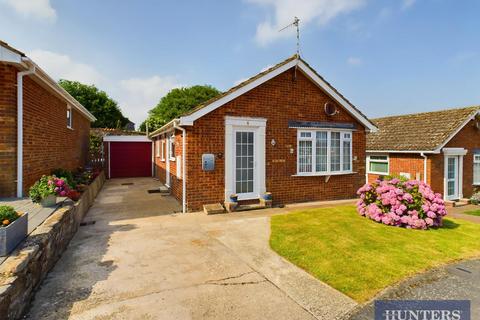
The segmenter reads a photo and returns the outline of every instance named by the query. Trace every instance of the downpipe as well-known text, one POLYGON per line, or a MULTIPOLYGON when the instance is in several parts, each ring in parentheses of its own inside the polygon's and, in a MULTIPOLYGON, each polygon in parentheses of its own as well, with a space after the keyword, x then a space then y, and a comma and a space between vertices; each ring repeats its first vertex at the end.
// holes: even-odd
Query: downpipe
POLYGON ((186 162, 185 156, 186 154, 186 129, 179 126, 178 126, 177 122, 174 122, 174 129, 178 129, 178 130, 182 131, 182 212, 186 214, 186 162))

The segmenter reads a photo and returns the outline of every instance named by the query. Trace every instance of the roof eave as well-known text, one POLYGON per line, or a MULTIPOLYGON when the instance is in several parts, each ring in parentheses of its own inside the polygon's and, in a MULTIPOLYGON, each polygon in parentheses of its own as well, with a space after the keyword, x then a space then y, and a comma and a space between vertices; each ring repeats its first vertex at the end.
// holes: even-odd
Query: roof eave
POLYGON ((148 135, 149 138, 152 138, 168 131, 169 131, 174 128, 175 124, 176 121, 177 123, 177 125, 182 126, 179 119, 177 118, 174 119, 165 124, 161 127, 158 129, 157 129, 148 135))

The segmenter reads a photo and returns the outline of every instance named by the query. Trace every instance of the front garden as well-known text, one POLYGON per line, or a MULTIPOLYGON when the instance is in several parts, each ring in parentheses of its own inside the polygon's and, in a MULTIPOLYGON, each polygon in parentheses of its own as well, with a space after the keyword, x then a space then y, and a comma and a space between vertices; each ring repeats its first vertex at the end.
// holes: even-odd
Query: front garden
POLYGON ((405 278, 434 267, 456 260, 480 256, 480 224, 449 218, 443 219, 443 227, 421 230, 395 227, 375 222, 359 215, 353 205, 300 211, 285 215, 273 216, 271 222, 271 235, 270 244, 273 250, 322 281, 360 302, 370 299, 383 289, 405 278))

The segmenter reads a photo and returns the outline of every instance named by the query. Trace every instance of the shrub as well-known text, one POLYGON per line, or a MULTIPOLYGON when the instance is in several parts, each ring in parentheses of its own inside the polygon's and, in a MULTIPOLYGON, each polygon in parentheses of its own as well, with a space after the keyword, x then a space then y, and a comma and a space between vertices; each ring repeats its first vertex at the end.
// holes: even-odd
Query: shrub
POLYGON ((76 185, 73 173, 69 170, 61 168, 56 168, 58 169, 55 169, 50 173, 54 176, 65 179, 65 180, 71 188, 75 188, 76 185))
POLYGON ((56 176, 47 176, 43 175, 29 190, 29 195, 32 201, 37 203, 50 195, 57 195, 63 197, 67 196, 68 192, 70 189, 65 179, 61 178, 57 178, 56 176))
POLYGON ((0 227, 6 227, 20 217, 22 214, 15 211, 14 207, 4 205, 0 205, 0 227))
POLYGON ((480 192, 477 192, 471 196, 470 201, 471 204, 478 205, 480 202, 480 192))
POLYGON ((446 214, 445 204, 441 194, 433 192, 430 186, 426 183, 415 180, 402 181, 396 178, 388 180, 378 181, 371 184, 367 184, 360 188, 356 193, 361 197, 357 204, 357 209, 360 215, 365 216, 382 224, 417 229, 427 229, 430 227, 438 227, 442 225, 442 219, 446 214))
POLYGON ((67 195, 67 197, 74 201, 78 201, 80 199, 81 193, 79 191, 75 190, 70 190, 67 195))

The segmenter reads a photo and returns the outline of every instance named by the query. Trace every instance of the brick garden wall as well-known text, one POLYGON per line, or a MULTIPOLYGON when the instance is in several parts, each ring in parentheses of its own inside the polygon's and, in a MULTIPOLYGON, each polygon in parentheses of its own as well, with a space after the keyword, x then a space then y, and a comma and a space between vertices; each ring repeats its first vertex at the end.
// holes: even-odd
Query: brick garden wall
POLYGON ((290 69, 256 88, 242 95, 214 111, 195 121, 194 127, 187 127, 187 205, 190 210, 197 210, 207 203, 223 202, 225 185, 224 178, 224 151, 225 131, 224 122, 226 116, 267 118, 266 135, 266 190, 272 192, 275 203, 286 203, 354 198, 357 190, 365 181, 365 149, 366 141, 364 128, 343 109, 333 117, 327 116, 322 108, 326 102, 333 102, 331 98, 299 71, 295 81, 294 70, 290 69), (327 183, 323 176, 311 177, 296 177, 297 165, 297 129, 288 128, 288 120, 307 121, 323 121, 355 123, 358 129, 353 134, 353 166, 354 174, 332 176, 327 183), (212 153, 217 155, 214 172, 206 172, 201 170, 201 157, 202 153, 212 153), (273 138, 276 142, 274 147, 270 142, 273 138))
MULTIPOLYGON (((55 168, 64 168, 72 170, 80 166, 84 166, 87 159, 90 122, 87 118, 72 108, 73 116, 73 129, 68 129, 66 116, 67 108, 67 103, 51 93, 33 80, 31 76, 25 76, 24 81, 24 192, 27 193, 30 186, 44 174, 48 174, 55 168)), ((0 110, 2 115, 0 129, 0 163, 5 170, 0 171, 0 196, 15 196, 16 184, 16 70, 13 66, 0 65, 0 110)))

